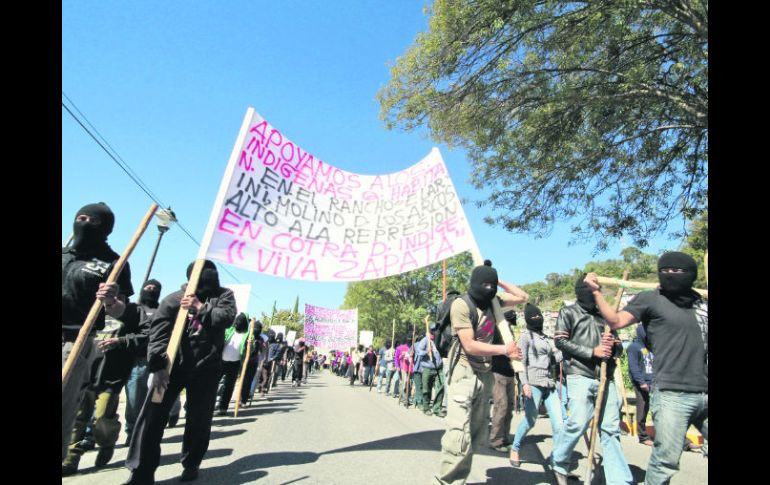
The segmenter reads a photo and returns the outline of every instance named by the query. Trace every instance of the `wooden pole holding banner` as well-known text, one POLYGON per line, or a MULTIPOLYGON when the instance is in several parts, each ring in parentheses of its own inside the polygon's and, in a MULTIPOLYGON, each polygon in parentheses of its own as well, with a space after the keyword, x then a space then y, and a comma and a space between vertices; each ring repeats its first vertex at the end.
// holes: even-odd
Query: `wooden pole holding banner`
POLYGON ((446 259, 444 259, 442 263, 442 301, 446 301, 447 289, 446 283, 447 273, 447 266, 446 259))
MULTIPOLYGON (((588 456, 588 467, 584 485, 591 485, 594 464, 594 459, 596 444, 597 432, 600 425, 602 411, 607 381, 607 359, 602 359, 600 370, 600 380, 597 398, 596 397, 593 422, 591 427, 590 444, 588 456)), ((626 285, 620 284, 616 296, 615 309, 616 313, 620 307, 622 298, 626 285)), ((605 325, 604 335, 612 334, 609 325, 605 325)), ((623 275, 622 284, 628 280, 628 271, 624 271, 623 275)))
POLYGON ((616 365, 615 372, 615 380, 620 392, 622 396, 624 413, 624 421, 628 429, 629 434, 633 435, 633 427, 630 418, 629 408, 624 380, 624 375, 621 363, 620 358, 615 358, 616 365))
MULTIPOLYGON (((627 281, 611 278, 598 276, 597 280, 600 285, 612 287, 618 287, 636 289, 655 289, 659 287, 659 283, 627 281)), ((693 290, 697 292, 705 298, 708 299, 708 290, 693 288, 693 290)))
POLYGON ((427 314, 424 319, 425 323, 427 343, 427 350, 429 357, 429 359, 433 364, 434 360, 432 350, 430 335, 430 318, 427 314))
POLYGON ((395 317, 392 321, 392 335, 391 344, 395 349, 395 317))
MULTIPOLYGON (((216 197, 194 266, 186 288, 186 294, 194 294, 197 286, 201 271, 213 237, 219 215, 219 211, 223 204, 229 184, 238 162, 238 157, 248 131, 249 123, 253 116, 254 108, 248 108, 232 151, 216 197)), ((170 377, 175 358, 178 351, 187 320, 187 311, 180 306, 171 335, 166 352, 168 358, 167 370, 170 377)), ((157 403, 162 402, 165 391, 153 386, 152 402, 157 403)))
POLYGON ((238 416, 241 400, 240 398, 242 390, 244 384, 245 376, 251 352, 253 332, 256 321, 256 317, 252 317, 248 334, 246 352, 239 379, 235 390, 236 402, 234 413, 234 417, 238 416))
MULTIPOLYGON (((101 310, 102 304, 101 300, 95 299, 74 343, 69 355, 62 369, 62 389, 63 391, 71 375, 74 364, 82 351, 85 342, 92 329, 93 325, 101 310)), ((159 204, 153 203, 142 220, 139 227, 130 241, 127 247, 115 264, 107 279, 106 283, 115 283, 132 252, 148 226, 159 204)))

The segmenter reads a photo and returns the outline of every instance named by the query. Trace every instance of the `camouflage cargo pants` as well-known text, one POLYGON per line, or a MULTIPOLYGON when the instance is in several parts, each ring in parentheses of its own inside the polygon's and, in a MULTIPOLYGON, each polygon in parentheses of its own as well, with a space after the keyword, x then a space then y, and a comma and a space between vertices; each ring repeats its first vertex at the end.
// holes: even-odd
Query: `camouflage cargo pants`
POLYGON ((478 450, 487 445, 489 434, 489 400, 494 382, 492 373, 475 373, 469 366, 459 362, 455 367, 448 385, 448 401, 446 421, 447 428, 442 438, 441 462, 439 474, 434 477, 434 484, 450 485, 460 485, 465 483, 470 473, 474 448, 478 450))

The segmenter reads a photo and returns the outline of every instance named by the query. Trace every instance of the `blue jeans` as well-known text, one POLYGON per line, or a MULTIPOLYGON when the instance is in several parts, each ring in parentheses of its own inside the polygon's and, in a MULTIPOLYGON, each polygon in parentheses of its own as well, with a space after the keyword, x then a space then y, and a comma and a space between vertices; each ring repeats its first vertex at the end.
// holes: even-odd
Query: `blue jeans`
POLYGON ((400 377, 401 372, 400 369, 395 369, 394 372, 393 386, 392 395, 395 397, 400 397, 401 393, 401 375, 400 377))
POLYGON ((645 484, 650 485, 668 484, 671 478, 679 470, 679 463, 687 430, 691 424, 698 428, 704 438, 703 452, 707 454, 708 434, 708 393, 696 392, 683 392, 663 390, 652 388, 650 407, 655 427, 654 445, 646 473, 645 484))
MULTIPOLYGON (((568 405, 570 414, 561 431, 555 439, 552 460, 554 470, 562 474, 567 474, 572 452, 592 419, 599 386, 599 380, 577 375, 568 375, 566 380, 569 391, 569 400, 568 405)), ((603 467, 607 485, 628 484, 633 483, 633 478, 623 453, 620 442, 619 418, 621 405, 614 381, 608 381, 606 390, 599 434, 603 452, 603 467)))
POLYGON ((381 394, 381 389, 383 381, 384 380, 386 380, 387 374, 387 369, 385 364, 381 364, 379 367, 377 374, 377 392, 381 394))
POLYGON ((148 379, 147 363, 146 359, 139 358, 132 369, 125 388, 126 396, 125 419, 125 428, 126 434, 130 437, 133 431, 134 425, 144 402, 148 391, 147 383, 148 379))
POLYGON ((557 436, 562 427, 563 421, 559 397, 556 389, 530 385, 532 392, 532 398, 521 397, 524 403, 525 417, 520 423, 516 431, 514 440, 511 450, 519 452, 523 438, 534 425, 538 415, 538 411, 540 404, 543 399, 551 423, 553 438, 557 436))
POLYGON ((363 375, 365 384, 368 385, 373 378, 374 376, 374 366, 365 366, 363 375))

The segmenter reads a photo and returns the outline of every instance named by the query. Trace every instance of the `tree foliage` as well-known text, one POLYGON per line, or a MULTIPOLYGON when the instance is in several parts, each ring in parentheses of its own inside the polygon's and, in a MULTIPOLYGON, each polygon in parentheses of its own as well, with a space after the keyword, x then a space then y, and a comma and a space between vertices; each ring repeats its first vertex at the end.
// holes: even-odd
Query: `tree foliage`
POLYGON ((638 247, 646 247, 651 237, 666 231, 667 223, 679 215, 691 220, 707 208, 708 112, 708 0, 600 0, 592 2, 528 0, 434 0, 427 32, 419 34, 413 45, 392 65, 390 82, 378 92, 382 117, 390 129, 397 126, 409 130, 426 125, 434 141, 465 147, 473 166, 472 184, 490 189, 491 195, 476 204, 492 209, 487 221, 515 232, 528 232, 541 237, 549 234, 556 220, 570 220, 575 238, 595 241, 598 252, 606 249, 610 240, 627 234, 638 247))
MULTIPOLYGON (((373 330, 375 335, 374 344, 380 344, 391 337, 392 324, 395 319, 395 336, 397 340, 412 336, 413 328, 416 328, 416 336, 424 335, 424 316, 430 316, 432 321, 442 300, 442 263, 438 263, 409 272, 380 279, 349 283, 341 309, 358 309, 359 330, 373 330)), ((447 260, 447 288, 453 288, 461 292, 466 291, 473 263, 470 253, 463 253, 447 260)))

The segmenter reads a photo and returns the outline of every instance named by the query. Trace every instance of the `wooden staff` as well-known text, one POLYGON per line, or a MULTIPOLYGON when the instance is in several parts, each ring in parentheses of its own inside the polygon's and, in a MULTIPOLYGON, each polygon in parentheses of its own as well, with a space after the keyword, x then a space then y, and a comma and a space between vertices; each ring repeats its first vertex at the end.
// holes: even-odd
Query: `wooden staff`
MULTIPOLYGON (((166 368, 169 375, 170 376, 174 361, 179 348, 187 320, 188 310, 184 309, 180 306, 170 338, 167 349, 168 364, 166 368)), ((195 293, 203 267, 205 259, 201 258, 195 260, 189 280, 185 290, 185 295, 190 295, 195 293)), ((165 391, 153 386, 152 403, 158 403, 162 402, 165 391)))
MULTIPOLYGON (((265 394, 269 393, 269 391, 271 388, 272 379, 274 371, 275 364, 275 360, 271 361, 271 365, 268 377, 267 387, 265 393, 265 394)), ((304 358, 300 365, 304 366, 304 358)), ((305 352, 307 352, 307 348, 306 347, 305 352)))
MULTIPOLYGON (((588 458, 588 468, 584 485, 590 485, 594 466, 594 458, 598 428, 600 424, 607 379, 607 359, 602 359, 600 370, 600 381, 597 398, 595 402, 595 406, 593 422, 591 428, 590 444, 588 458)), ((628 271, 624 271, 622 283, 618 285, 620 286, 616 295, 615 309, 616 313, 620 307, 622 296, 626 287, 625 283, 628 279, 628 271)), ((609 325, 605 325, 604 335, 611 335, 611 330, 609 325)))
POLYGON ((248 332, 246 352, 243 365, 242 366, 241 374, 237 384, 235 393, 236 399, 236 403, 234 413, 234 417, 238 416, 241 400, 240 398, 245 378, 246 371, 251 352, 253 331, 255 325, 256 319, 254 316, 250 323, 249 334, 248 332))
POLYGON ((424 320, 425 322, 426 331, 427 345, 427 350, 429 357, 430 360, 433 364, 434 360, 432 350, 430 335, 430 325, 429 323, 430 317, 426 315, 424 320))
MULTIPOLYGON (((95 322, 102 308, 102 302, 96 298, 82 326, 62 369, 62 391, 63 391, 71 375, 75 363, 79 356, 95 322)), ((153 203, 141 222, 139 227, 123 253, 115 264, 107 279, 106 283, 112 283, 116 282, 123 268, 153 217, 158 205, 153 203)))
POLYGON ((442 301, 446 301, 446 285, 447 269, 447 265, 446 260, 443 260, 442 269, 442 301))
MULTIPOLYGON (((659 283, 644 282, 640 282, 620 280, 613 278, 603 277, 599 276, 597 280, 599 284, 605 286, 638 289, 655 289, 659 287, 659 283)), ((693 290, 701 294, 704 298, 708 299, 708 290, 693 288, 693 290)))
POLYGON ((616 365, 615 374, 615 380, 620 392, 622 396, 624 407, 624 420, 629 431, 629 434, 634 434, 633 431, 631 422, 629 418, 630 415, 628 402, 626 396, 626 390, 624 380, 624 375, 623 370, 621 364, 620 358, 615 358, 616 365))

